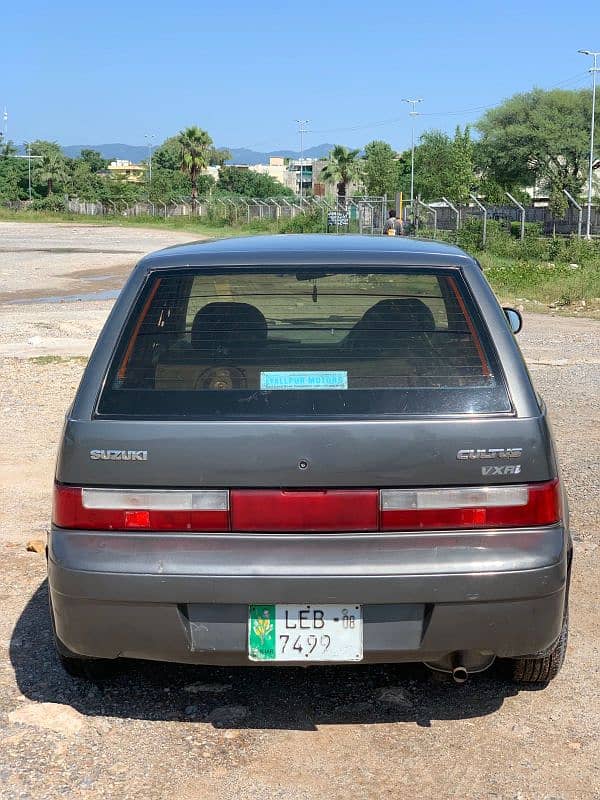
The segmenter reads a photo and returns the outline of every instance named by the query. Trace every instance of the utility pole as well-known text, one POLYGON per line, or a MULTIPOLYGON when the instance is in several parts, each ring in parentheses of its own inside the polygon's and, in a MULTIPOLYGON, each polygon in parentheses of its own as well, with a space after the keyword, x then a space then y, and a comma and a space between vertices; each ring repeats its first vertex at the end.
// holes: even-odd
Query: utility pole
POLYGON ((411 182, 410 191, 411 213, 414 219, 414 157, 415 149, 414 126, 414 118, 420 113, 416 111, 416 104, 423 102, 422 98, 417 99, 403 99, 402 101, 411 105, 411 111, 409 112, 412 122, 411 145, 411 182))
POLYGON ((8 107, 4 106, 3 115, 3 131, 4 141, 8 143, 8 113, 7 108, 8 107))
POLYGON ((29 200, 32 201, 32 194, 31 171, 31 143, 27 143, 28 165, 28 192, 29 200))
POLYGON ((300 205, 302 208, 303 200, 303 176, 304 154, 304 136, 308 131, 307 126, 310 120, 296 120, 299 126, 298 132, 300 137, 300 205))
POLYGON ((590 155, 588 181, 587 215, 586 230, 586 238, 591 239, 592 192, 594 153, 594 139, 595 117, 596 93, 596 75, 600 70, 598 63, 598 59, 600 56, 600 51, 578 50, 579 53, 593 58, 593 65, 589 70, 592 75, 592 110, 591 123, 590 146, 590 155))
POLYGON ((152 177, 152 151, 154 140, 154 134, 149 134, 151 135, 146 134, 145 137, 147 143, 148 149, 148 182, 151 183, 152 177))

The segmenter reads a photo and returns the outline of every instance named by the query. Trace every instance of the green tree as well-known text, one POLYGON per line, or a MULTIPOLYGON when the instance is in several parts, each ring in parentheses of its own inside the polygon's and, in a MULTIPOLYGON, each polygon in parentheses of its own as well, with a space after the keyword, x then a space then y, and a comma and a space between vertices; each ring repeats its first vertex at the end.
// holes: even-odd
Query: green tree
POLYGON ((152 160, 153 168, 174 171, 180 170, 181 166, 181 147, 178 136, 174 136, 167 139, 158 147, 154 151, 152 155, 152 160))
MULTIPOLYGON (((575 195, 581 191, 589 162, 589 133, 591 121, 591 96, 588 90, 534 90, 530 92, 516 95, 484 114, 476 125, 482 137, 477 149, 479 165, 486 173, 503 187, 540 185, 548 190, 565 188, 575 195)), ((597 132, 600 137, 600 119, 597 119, 597 132)))
POLYGON ((6 201, 27 199, 28 195, 28 165, 25 159, 10 158, 0 158, 0 200, 6 201))
POLYGON ((125 205, 130 205, 141 199, 142 193, 144 188, 142 184, 132 182, 120 177, 112 177, 102 181, 100 189, 99 198, 102 202, 110 204, 113 203, 119 208, 125 205))
POLYGON ((35 140, 26 144, 30 148, 32 156, 43 156, 48 153, 53 153, 57 155, 63 156, 61 148, 57 142, 45 140, 35 140))
MULTIPOLYGON (((167 139, 153 152, 152 159, 153 167, 175 171, 180 169, 181 165, 181 147, 179 136, 175 136, 167 139)), ((209 165, 214 165, 221 166, 227 161, 231 159, 231 154, 229 150, 225 148, 216 148, 212 146, 207 150, 207 160, 209 165)))
POLYGON ((68 189, 70 194, 81 200, 90 201, 96 201, 101 199, 103 192, 103 187, 105 180, 92 169, 88 161, 80 158, 70 160, 67 164, 69 171, 68 189))
POLYGON ((560 188, 553 186, 549 198, 549 207, 552 215, 553 229, 553 236, 556 237, 556 224, 557 220, 561 220, 565 217, 568 207, 568 201, 564 193, 560 188))
POLYGON ((79 160, 85 163, 89 168, 90 172, 95 173, 106 169, 109 162, 108 160, 103 158, 99 152, 92 149, 82 149, 80 153, 79 160))
POLYGON ((293 191, 268 174, 259 173, 247 168, 226 166, 220 168, 218 181, 216 187, 218 191, 241 195, 247 197, 262 199, 269 197, 293 197, 293 191))
POLYGON ((57 184, 64 184, 68 179, 67 163, 65 158, 60 151, 52 149, 47 149, 41 153, 41 158, 38 162, 36 168, 36 172, 38 179, 46 183, 48 197, 52 196, 57 184))
POLYGON ((365 151, 363 169, 363 174, 366 190, 369 195, 380 196, 387 195, 391 197, 400 190, 401 170, 401 164, 398 157, 389 144, 383 141, 375 140, 365 146, 365 151))
POLYGON ((0 134, 0 158, 8 158, 17 155, 17 148, 12 140, 5 140, 0 134))
POLYGON ((462 131, 458 126, 453 138, 438 130, 427 131, 421 136, 419 144, 415 150, 415 191, 427 201, 438 200, 444 196, 455 202, 463 202, 467 200, 470 192, 475 188, 478 182, 474 167, 473 152, 473 144, 468 126, 462 131))
POLYGON ((207 168, 210 162, 210 154, 213 142, 208 133, 196 126, 191 126, 180 132, 177 138, 180 147, 181 169, 183 173, 189 175, 192 189, 191 195, 194 200, 198 195, 198 178, 202 171, 207 168))
MULTIPOLYGON (((191 195, 191 182, 189 176, 184 174, 180 171, 176 171, 160 168, 153 168, 151 182, 148 188, 149 199, 154 202, 169 202, 191 195)), ((215 185, 215 181, 212 176, 203 174, 198 177, 198 192, 201 197, 210 193, 215 185)))
POLYGON ((327 161, 320 175, 321 179, 327 183, 335 184, 337 189, 337 194, 342 198, 342 202, 345 202, 348 186, 351 182, 359 180, 361 176, 361 165, 358 159, 359 149, 351 150, 341 145, 336 145, 329 154, 327 161))
POLYGON ((225 163, 227 161, 231 160, 232 156, 231 152, 226 148, 212 148, 209 155, 209 161, 210 165, 222 167, 225 163))

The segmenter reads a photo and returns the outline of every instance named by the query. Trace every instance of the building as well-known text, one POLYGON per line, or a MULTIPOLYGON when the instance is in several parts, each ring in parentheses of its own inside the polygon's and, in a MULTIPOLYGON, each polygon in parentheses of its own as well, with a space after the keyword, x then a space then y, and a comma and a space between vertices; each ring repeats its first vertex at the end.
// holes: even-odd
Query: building
POLYGON ((108 164, 107 170, 107 174, 112 177, 118 178, 133 183, 139 183, 144 180, 147 168, 147 164, 135 164, 128 160, 124 159, 117 159, 108 164))

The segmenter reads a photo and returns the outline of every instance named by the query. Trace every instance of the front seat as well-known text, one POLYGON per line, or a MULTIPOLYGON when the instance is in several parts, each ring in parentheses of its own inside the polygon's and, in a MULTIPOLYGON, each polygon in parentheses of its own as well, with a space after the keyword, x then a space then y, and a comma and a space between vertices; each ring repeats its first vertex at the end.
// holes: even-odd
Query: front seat
POLYGON ((432 312, 424 302, 416 298, 389 298, 380 301, 366 311, 364 315, 348 334, 345 344, 353 349, 368 349, 393 347, 395 341, 399 338, 405 338, 407 334, 412 337, 416 335, 426 338, 426 334, 435 331, 435 322, 432 312))

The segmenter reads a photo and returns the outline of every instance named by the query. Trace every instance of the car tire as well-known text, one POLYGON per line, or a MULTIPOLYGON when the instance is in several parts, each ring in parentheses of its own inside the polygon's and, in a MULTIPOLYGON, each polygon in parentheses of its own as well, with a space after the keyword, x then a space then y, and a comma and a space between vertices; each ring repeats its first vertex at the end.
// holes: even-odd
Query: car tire
POLYGON ((54 615, 50 595, 49 597, 49 608, 54 646, 60 663, 65 672, 74 679, 95 682, 103 681, 115 674, 117 670, 116 660, 105 659, 81 656, 71 651, 59 638, 56 631, 54 615))
POLYGON ((568 639, 568 608, 564 615, 562 627, 559 637, 549 650, 542 654, 514 659, 512 663, 512 679, 515 683, 524 684, 535 684, 545 686, 558 674, 564 662, 568 639))

